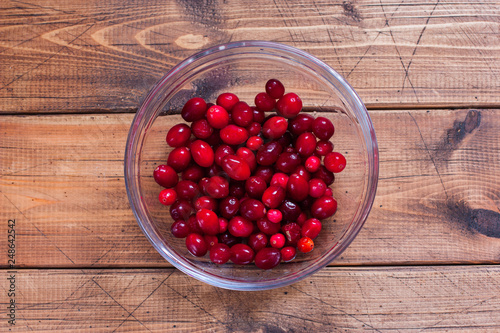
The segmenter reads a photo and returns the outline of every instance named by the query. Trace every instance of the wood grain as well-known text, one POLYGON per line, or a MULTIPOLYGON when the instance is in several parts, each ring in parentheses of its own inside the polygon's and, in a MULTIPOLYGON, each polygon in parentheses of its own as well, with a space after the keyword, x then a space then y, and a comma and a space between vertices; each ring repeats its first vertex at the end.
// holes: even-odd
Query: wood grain
POLYGON ((499 96, 500 54, 499 5, 497 1, 468 2, 417 0, 399 2, 372 0, 346 1, 335 3, 326 0, 312 1, 204 1, 180 0, 167 2, 158 0, 138 1, 93 0, 61 1, 47 0, 34 2, 11 0, 0 4, 3 14, 0 18, 0 113, 118 112, 135 110, 151 86, 174 65, 197 51, 217 44, 241 40, 271 40, 298 47, 318 57, 333 67, 353 85, 369 108, 389 108, 480 106, 499 107, 499 96))
MULTIPOLYGON (((1 330, 22 331, 35 331, 82 332, 90 330, 121 332, 127 331, 220 332, 330 332, 335 330, 380 332, 384 331, 498 331, 500 327, 498 309, 500 305, 499 292, 500 268, 496 266, 432 266, 428 267, 342 268, 327 268, 300 282, 290 286, 263 292, 241 292, 219 289, 197 281, 174 269, 154 270, 18 270, 16 274, 16 326, 8 326, 6 312, 8 298, 4 292, 0 297, 1 330)), ((8 289, 7 273, 2 271, 1 288, 8 289)))
MULTIPOLYGON (((341 258, 335 261, 333 265, 388 265, 414 263, 500 263, 500 161, 498 133, 500 126, 500 110, 468 110, 447 110, 371 111, 371 115, 379 141, 380 157, 380 181, 373 209, 362 231, 341 258)), ((17 264, 21 267, 142 267, 167 266, 140 231, 128 203, 123 176, 123 160, 126 137, 133 115, 129 114, 99 115, 3 116, 0 126, 0 220, 0 234, 6 235, 7 219, 15 219, 17 224, 17 264)), ((8 259, 2 255, 0 261, 4 268, 8 259)), ((7 243, 2 243, 2 249, 7 250, 7 243)))

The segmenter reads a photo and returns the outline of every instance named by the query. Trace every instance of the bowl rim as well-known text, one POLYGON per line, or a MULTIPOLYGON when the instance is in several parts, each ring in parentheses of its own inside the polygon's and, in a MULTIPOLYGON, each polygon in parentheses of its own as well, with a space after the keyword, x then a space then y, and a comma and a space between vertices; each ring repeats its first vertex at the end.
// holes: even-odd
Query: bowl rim
MULTIPOLYGON (((357 235, 363 226, 372 208, 377 189, 379 173, 378 145, 372 122, 366 107, 354 89, 339 73, 323 61, 308 53, 295 47, 275 42, 254 40, 256 41, 239 41, 226 43, 213 46, 198 52, 185 59, 170 69, 150 90, 141 104, 131 124, 127 139, 125 152, 124 165, 125 182, 127 194, 132 211, 143 233, 157 251, 161 255, 175 267, 188 275, 213 286, 235 290, 264 290, 287 286, 305 278, 328 265, 347 248, 357 235), (313 264, 283 278, 279 277, 274 279, 254 282, 247 282, 221 277, 200 269, 188 260, 180 256, 174 255, 166 248, 162 248, 146 228, 139 213, 140 209, 135 202, 137 192, 132 194, 133 174, 129 166, 134 167, 134 152, 132 148, 139 136, 137 123, 142 119, 148 109, 149 105, 166 82, 193 62, 216 53, 240 48, 249 48, 272 49, 284 52, 319 66, 328 74, 338 81, 348 95, 344 97, 353 102, 361 114, 356 114, 368 129, 371 147, 366 147, 368 156, 372 165, 373 171, 368 173, 368 178, 363 190, 367 192, 364 203, 357 209, 363 213, 357 218, 357 224, 353 226, 354 218, 341 237, 342 243, 335 251, 329 250, 321 256, 313 264), (372 155, 367 151, 373 151, 372 155)), ((160 241, 162 237, 153 230, 154 236, 160 241)), ((364 136, 367 132, 363 131, 364 136)), ((367 143, 366 138, 363 142, 367 143)), ((139 189, 133 186, 138 191, 139 189)))

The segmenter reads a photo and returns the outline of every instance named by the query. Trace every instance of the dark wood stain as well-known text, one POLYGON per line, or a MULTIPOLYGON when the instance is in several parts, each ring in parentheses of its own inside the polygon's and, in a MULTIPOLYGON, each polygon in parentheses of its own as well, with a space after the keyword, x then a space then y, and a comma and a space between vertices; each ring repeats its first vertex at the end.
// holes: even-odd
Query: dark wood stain
POLYGON ((500 213, 491 210, 479 208, 480 209, 472 209, 465 201, 460 201, 456 202, 449 202, 447 206, 451 220, 459 224, 463 228, 470 232, 483 234, 488 237, 500 238, 500 213))
POLYGON ((359 12, 355 6, 351 1, 344 1, 342 5, 343 11, 344 11, 343 14, 349 17, 358 22, 361 21, 361 16, 359 12))

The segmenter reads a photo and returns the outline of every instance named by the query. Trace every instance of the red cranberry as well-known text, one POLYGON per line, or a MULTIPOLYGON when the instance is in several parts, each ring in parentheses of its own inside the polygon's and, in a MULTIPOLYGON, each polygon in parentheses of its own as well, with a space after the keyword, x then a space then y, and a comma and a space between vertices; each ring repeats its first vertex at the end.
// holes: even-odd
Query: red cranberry
POLYGON ((266 215, 269 220, 274 223, 279 223, 281 222, 283 217, 281 211, 280 211, 276 209, 270 209, 267 213, 266 215))
POLYGON ((278 248, 276 249, 282 248, 285 244, 285 237, 284 235, 280 233, 275 233, 277 234, 273 234, 270 238, 270 245, 274 248, 278 248))
POLYGON ((208 123, 214 128, 219 129, 221 129, 225 127, 229 124, 229 115, 226 109, 221 106, 215 105, 210 107, 207 111, 207 115, 206 115, 208 123))
POLYGON ((283 149, 283 148, 278 142, 272 141, 263 145, 257 152, 257 162, 261 165, 265 166, 269 166, 275 163, 279 157, 283 149))
POLYGON ((187 249, 193 255, 197 257, 201 257, 205 255, 208 251, 208 246, 204 238, 204 237, 199 234, 195 233, 191 233, 186 237, 186 241, 185 241, 187 249))
POLYGON ((170 207, 170 213, 171 217, 175 220, 187 220, 192 212, 193 212, 193 207, 189 201, 185 200, 177 200, 177 201, 173 203, 170 207))
POLYGON ((286 189, 289 178, 289 176, 283 173, 275 173, 272 178, 270 184, 270 185, 279 186, 285 189, 286 189))
POLYGON ((281 225, 278 223, 274 223, 270 221, 266 218, 262 218, 257 221, 257 226, 260 231, 267 235, 272 235, 280 231, 281 225))
POLYGON ((324 195, 325 191, 326 191, 327 187, 324 181, 318 178, 314 178, 309 181, 309 195, 314 198, 318 198, 324 195))
POLYGON ((307 215, 303 212, 302 212, 297 219, 296 222, 299 226, 302 226, 305 222, 307 219, 307 215))
POLYGON ((309 132, 305 132, 300 135, 297 139, 295 145, 297 152, 302 156, 306 156, 306 157, 311 155, 315 152, 316 146, 316 139, 313 134, 309 132))
POLYGON ((266 91, 272 98, 277 99, 281 98, 284 95, 285 89, 284 85, 278 80, 276 79, 271 79, 266 82, 265 89, 266 91))
POLYGON ((182 172, 182 179, 185 180, 189 180, 197 183, 203 178, 204 174, 204 169, 197 165, 191 165, 182 172))
MULTIPOLYGON (((276 140, 283 148, 284 149, 292 148, 293 150, 293 147, 289 147, 291 144, 293 140, 293 138, 290 132, 286 132, 285 134, 276 140)), ((294 151, 293 151, 291 152, 296 152, 294 151)))
POLYGON ((191 154, 195 162, 199 165, 203 167, 210 167, 214 162, 214 153, 212 147, 205 142, 201 140, 195 140, 191 145, 191 154))
POLYGON ((254 252, 248 245, 244 244, 236 244, 231 247, 231 250, 232 254, 230 260, 234 263, 240 265, 244 265, 248 264, 252 262, 254 258, 254 252))
POLYGON ((206 139, 211 136, 214 130, 212 126, 210 126, 210 125, 206 119, 200 119, 195 121, 191 124, 191 128, 193 135, 197 138, 202 139, 206 139))
POLYGON ((171 205, 176 201, 177 197, 177 192, 173 189, 163 189, 159 194, 159 200, 162 204, 167 206, 171 205))
POLYGON ((195 97, 187 101, 182 110, 181 114, 183 119, 189 122, 192 122, 196 120, 202 119, 205 115, 207 108, 207 104, 203 99, 199 97, 195 97))
POLYGON ((255 170, 254 175, 255 176, 261 177, 267 183, 265 184, 269 184, 271 180, 274 173, 274 169, 271 167, 267 166, 263 166, 261 165, 255 170))
POLYGON ((256 252, 267 246, 268 240, 267 236, 264 233, 261 232, 250 235, 248 242, 248 245, 256 252))
POLYGON ((253 114, 253 121, 258 123, 261 124, 263 123, 266 117, 265 114, 265 112, 256 108, 252 108, 253 114))
POLYGON ((177 192, 177 197, 178 195, 179 199, 191 200, 197 196, 200 192, 198 185, 198 184, 192 181, 186 180, 181 180, 175 187, 175 192, 177 192))
POLYGON ((183 220, 176 220, 171 226, 171 232, 174 237, 179 238, 185 238, 190 233, 190 229, 188 223, 183 220))
POLYGON ((167 160, 167 165, 173 168, 176 172, 180 172, 186 169, 189 165, 191 161, 191 154, 187 147, 178 147, 171 151, 170 153, 167 160))
POLYGON ((217 202, 214 198, 207 196, 201 196, 194 201, 194 207, 196 211, 203 209, 207 209, 209 210, 216 211, 218 207, 218 203, 217 202))
POLYGON ((237 237, 236 237, 229 233, 229 231, 226 231, 226 232, 219 234, 218 239, 219 237, 219 244, 221 243, 225 244, 230 247, 238 243, 241 240, 237 237))
POLYGON ((248 132, 245 128, 234 125, 233 126, 232 124, 227 126, 220 130, 220 137, 224 143, 228 144, 229 145, 239 145, 243 143, 247 140, 249 136, 248 132))
POLYGON ((215 235, 219 233, 219 223, 217 215, 212 211, 207 209, 201 209, 196 213, 196 217, 197 221, 204 233, 204 234, 209 235, 215 235))
POLYGON ((258 176, 252 176, 246 180, 245 187, 247 194, 252 198, 256 198, 260 199, 262 196, 267 187, 267 185, 264 179, 258 176))
POLYGON ((286 193, 285 189, 279 186, 271 186, 265 190, 262 196, 262 201, 266 207, 273 209, 279 207, 282 203, 285 198, 286 193))
POLYGON ((203 194, 208 195, 207 190, 206 190, 209 180, 209 178, 207 177, 203 177, 198 183, 198 185, 200 189, 203 194))
POLYGON ((298 115, 302 108, 302 102, 298 95, 294 93, 287 93, 278 100, 276 104, 277 113, 282 116, 286 118, 293 118, 298 115))
POLYGON ((275 164, 275 169, 284 173, 290 174, 291 173, 300 165, 301 161, 300 156, 295 153, 291 153, 285 152, 280 154, 275 164))
POLYGON ((257 94, 254 101, 256 106, 259 110, 265 111, 265 112, 273 110, 274 107, 276 103, 275 99, 265 92, 260 92, 262 93, 257 94))
POLYGON ((197 221, 196 216, 197 215, 193 214, 188 218, 188 222, 187 222, 191 233, 203 234, 203 232, 197 221))
POLYGON ((281 230, 285 236, 286 240, 286 245, 295 246, 301 237, 301 227, 296 223, 291 222, 293 223, 284 224, 286 225, 282 226, 281 230))
POLYGON ((300 165, 292 172, 302 177, 307 181, 308 181, 311 179, 311 175, 307 170, 304 165, 300 165))
POLYGON ((337 201, 333 198, 329 196, 324 196, 317 199, 314 203, 311 208, 311 213, 313 217, 322 220, 330 217, 334 215, 337 209, 337 201))
POLYGON ((208 246, 209 252, 212 248, 212 247, 218 244, 218 240, 217 236, 213 235, 203 235, 208 246))
POLYGON ((288 123, 286 119, 282 117, 276 116, 274 116, 267 120, 262 127, 262 134, 267 138, 271 139, 275 139, 279 138, 284 135, 287 129, 288 125, 288 123))
POLYGON ((170 188, 175 186, 178 182, 178 177, 177 173, 172 167, 165 165, 160 165, 155 168, 153 175, 156 182, 161 186, 166 188, 170 188))
POLYGON ((221 106, 228 111, 231 111, 234 105, 238 102, 239 102, 239 99, 235 94, 231 93, 223 93, 218 96, 218 97, 216 101, 217 105, 221 106))
POLYGON ((219 222, 219 232, 222 233, 226 232, 228 227, 229 222, 228 221, 226 218, 220 217, 218 218, 219 222))
POLYGON ((302 211, 301 210, 297 203, 287 199, 284 199, 282 203, 279 208, 283 215, 283 219, 287 221, 296 221, 296 220, 302 211))
POLYGON ((218 130, 214 130, 212 134, 206 139, 205 140, 206 143, 213 147, 216 147, 223 143, 220 137, 220 131, 218 130))
POLYGON ((236 237, 246 237, 250 236, 253 230, 253 223, 249 220, 241 216, 235 216, 229 221, 228 230, 230 233, 236 237))
POLYGON ((316 145, 316 149, 315 154, 317 154, 319 156, 325 156, 333 151, 334 147, 332 142, 328 141, 318 141, 316 145))
POLYGON ((249 125, 253 122, 253 111, 247 103, 240 101, 234 105, 231 115, 234 123, 239 126, 245 127, 249 125))
POLYGON ((241 215, 245 218, 251 221, 255 221, 259 219, 264 217, 266 214, 266 210, 264 205, 261 201, 254 199, 249 198, 240 203, 240 208, 239 210, 241 215))
POLYGON ((222 163, 222 167, 229 177, 236 180, 245 180, 250 177, 251 171, 250 167, 246 161, 240 157, 233 155, 228 155, 223 158, 222 163))
POLYGON ((285 247, 280 250, 283 262, 289 262, 296 258, 296 248, 291 246, 286 246, 288 247, 285 247))
POLYGON ((254 122, 247 126, 246 128, 248 132, 249 136, 256 136, 260 134, 261 132, 261 128, 262 128, 260 123, 254 122))
POLYGON ((191 130, 188 125, 184 124, 177 124, 170 129, 167 134, 166 139, 167 144, 172 147, 178 147, 185 146, 189 140, 191 135, 191 130))
POLYGON ((296 201, 300 201, 304 200, 307 196, 309 191, 309 184, 305 178, 297 174, 292 174, 289 178, 287 185, 287 193, 289 198, 296 201))
POLYGON ((315 118, 307 114, 300 114, 290 121, 289 122, 289 130, 293 135, 298 136, 303 133, 306 132, 311 132, 312 130, 312 126, 314 119, 315 118))
POLYGON ((245 187, 244 182, 231 182, 230 186, 230 190, 229 195, 237 198, 240 199, 245 195, 245 187))
POLYGON ((333 197, 333 190, 331 188, 327 188, 325 191, 325 195, 324 193, 325 196, 329 196, 333 197))
POLYGON ((306 220, 303 226, 302 227, 301 232, 302 236, 306 236, 312 239, 315 239, 319 234, 321 230, 322 226, 321 222, 317 219, 313 218, 306 220))
POLYGON ((319 169, 314 173, 312 174, 313 178, 318 178, 324 181, 327 186, 329 186, 334 183, 335 178, 334 173, 328 170, 327 170, 325 166, 323 165, 321 165, 319 169))
POLYGON ((230 248, 226 244, 222 244, 218 243, 213 246, 210 250, 210 260, 214 263, 221 265, 224 264, 229 261, 230 258, 232 254, 230 248))
POLYGON ((314 243, 312 239, 308 237, 303 237, 298 241, 297 246, 298 250, 304 253, 307 253, 313 250, 314 246, 314 243))
POLYGON ((227 179, 223 177, 219 176, 214 176, 209 179, 209 180, 206 186, 206 191, 208 195, 214 198, 219 199, 227 197, 229 194, 229 183, 227 179))
POLYGON ((249 138, 246 143, 247 148, 248 148, 254 151, 259 149, 263 144, 263 140, 261 137, 257 136, 253 136, 249 138))
POLYGON ((305 165, 306 170, 310 172, 316 172, 319 168, 321 164, 321 159, 316 156, 309 156, 306 161, 304 167, 305 165))
POLYGON ((258 252, 257 253, 255 257, 255 264, 258 268, 266 270, 271 269, 279 265, 279 264, 281 260, 281 252, 277 249, 267 247, 262 249, 258 252))
POLYGON ((334 126, 330 120, 324 117, 318 117, 314 120, 312 128, 314 133, 319 140, 327 141, 333 136, 334 132, 334 126))
POLYGON ((224 171, 223 173, 222 167, 214 163, 206 170, 207 172, 208 177, 212 177, 216 176, 223 175, 224 171))
POLYGON ((222 164, 222 159, 227 155, 233 155, 236 153, 235 152, 232 147, 226 144, 221 144, 216 150, 214 154, 214 161, 217 165, 221 166, 222 164))
POLYGON ((221 215, 225 218, 230 219, 236 215, 238 213, 240 204, 239 200, 235 197, 229 196, 220 201, 219 206, 219 211, 221 215))
POLYGON ((334 173, 338 173, 344 170, 344 169, 346 165, 346 160, 344 156, 340 153, 336 152, 332 152, 327 155, 326 156, 324 162, 325 167, 330 171, 334 173))
POLYGON ((245 161, 246 161, 249 166, 251 171, 255 170, 257 166, 256 157, 253 151, 248 148, 244 147, 239 147, 236 152, 236 156, 240 157, 241 158, 245 161))

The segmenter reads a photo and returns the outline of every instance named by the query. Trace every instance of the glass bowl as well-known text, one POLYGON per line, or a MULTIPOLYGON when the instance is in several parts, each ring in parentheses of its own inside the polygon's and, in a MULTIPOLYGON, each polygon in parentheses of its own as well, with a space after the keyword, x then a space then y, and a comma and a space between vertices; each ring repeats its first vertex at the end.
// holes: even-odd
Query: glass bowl
POLYGON ((378 179, 378 150, 374 130, 365 106, 352 88, 338 73, 323 62, 301 50, 279 43, 259 41, 240 41, 212 47, 189 57, 173 68, 152 88, 139 109, 130 128, 125 155, 125 173, 126 187, 131 206, 140 227, 157 251, 173 265, 190 276, 214 286, 236 290, 262 290, 285 286, 301 280, 332 262, 348 247, 363 226, 373 203, 378 179), (253 264, 245 265, 226 264, 218 265, 211 263, 207 255, 201 258, 192 256, 186 249, 185 240, 173 237, 170 231, 172 220, 168 208, 159 202, 158 195, 162 188, 154 181, 153 172, 157 165, 164 164, 171 149, 165 142, 166 135, 171 126, 184 122, 179 113, 187 99, 201 97, 214 104, 218 95, 224 92, 233 92, 242 100, 252 106, 256 94, 263 91, 266 81, 272 78, 280 80, 285 86, 287 92, 295 92, 303 100, 304 111, 314 116, 328 117, 335 126, 335 134, 331 139, 337 152, 341 152, 347 158, 347 166, 344 171, 338 174, 332 188, 339 208, 333 218, 323 221, 321 234, 315 239, 315 250, 306 254, 298 253, 296 259, 269 270, 261 270, 253 264))

